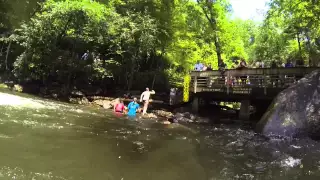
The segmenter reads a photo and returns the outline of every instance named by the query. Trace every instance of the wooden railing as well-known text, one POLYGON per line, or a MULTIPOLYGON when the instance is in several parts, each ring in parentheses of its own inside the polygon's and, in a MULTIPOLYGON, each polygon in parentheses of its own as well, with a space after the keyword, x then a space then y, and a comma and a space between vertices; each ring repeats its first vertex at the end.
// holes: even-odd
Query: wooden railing
POLYGON ((193 72, 190 74, 191 78, 190 85, 190 92, 196 93, 201 92, 221 92, 239 94, 249 94, 253 88, 259 88, 264 89, 264 94, 267 94, 267 89, 270 88, 284 89, 291 85, 304 76, 309 73, 320 68, 314 68, 301 67, 297 68, 277 68, 273 69, 267 68, 235 70, 225 70, 224 72, 218 71, 211 71, 193 72))

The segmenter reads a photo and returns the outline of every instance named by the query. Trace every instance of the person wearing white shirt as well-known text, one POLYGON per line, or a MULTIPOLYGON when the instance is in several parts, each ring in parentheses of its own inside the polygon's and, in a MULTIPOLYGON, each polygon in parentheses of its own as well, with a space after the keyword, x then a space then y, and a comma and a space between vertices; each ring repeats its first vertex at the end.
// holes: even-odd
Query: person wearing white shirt
POLYGON ((176 89, 175 88, 171 88, 170 93, 170 102, 169 100, 170 103, 168 104, 173 105, 175 104, 176 93, 176 89))
POLYGON ((155 91, 154 90, 150 91, 149 88, 146 88, 146 92, 145 90, 141 95, 140 100, 141 103, 143 101, 144 102, 143 113, 142 113, 143 115, 146 114, 147 109, 148 107, 150 96, 151 94, 155 94, 155 91))

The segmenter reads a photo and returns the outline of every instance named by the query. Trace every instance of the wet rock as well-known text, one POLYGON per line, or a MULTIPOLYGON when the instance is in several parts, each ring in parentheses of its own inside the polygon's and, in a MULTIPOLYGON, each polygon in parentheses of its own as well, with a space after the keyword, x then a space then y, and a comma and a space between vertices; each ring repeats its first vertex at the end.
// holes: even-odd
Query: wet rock
POLYGON ((189 114, 187 113, 179 113, 175 114, 173 118, 177 120, 179 122, 190 122, 191 120, 189 118, 189 114))
POLYGON ((206 124, 210 122, 210 119, 208 118, 198 118, 196 122, 198 123, 202 123, 206 124))
POLYGON ((167 119, 169 120, 168 121, 171 123, 178 123, 178 119, 171 117, 167 119))
POLYGON ((156 115, 152 113, 149 113, 145 115, 149 118, 157 118, 157 116, 156 115))
POLYGON ((267 111, 257 125, 256 130, 261 133, 265 135, 277 135, 282 136, 301 137, 310 136, 308 137, 319 139, 320 137, 320 70, 316 70, 303 78, 296 84, 283 91, 276 97, 267 111))
POLYGON ((101 100, 103 99, 95 100, 94 99, 93 104, 103 107, 105 109, 109 109, 113 108, 114 105, 118 102, 119 102, 119 98, 112 100, 101 100))
POLYGON ((184 117, 174 117, 174 120, 175 118, 177 122, 182 122, 186 121, 184 117))
POLYGON ((58 98, 58 94, 54 93, 50 95, 52 96, 51 97, 55 99, 58 98))
POLYGON ((184 114, 180 113, 176 113, 174 116, 177 118, 183 118, 184 116, 184 114))
POLYGON ((85 97, 81 97, 83 98, 69 98, 69 102, 72 103, 77 104, 81 104, 86 105, 84 104, 89 104, 89 100, 85 97))
POLYGON ((114 106, 112 106, 112 102, 110 101, 104 100, 102 103, 102 107, 105 109, 110 109, 114 106))
POLYGON ((114 98, 101 96, 87 96, 87 97, 90 101, 103 100, 110 100, 110 101, 114 100, 114 98))
POLYGON ((94 99, 93 104, 101 106, 103 106, 105 100, 104 100, 98 99, 100 100, 95 100, 94 99))
POLYGON ((85 96, 83 92, 76 90, 75 90, 71 92, 71 96, 74 97, 84 97, 85 96))
POLYGON ((194 119, 195 121, 197 117, 196 116, 191 114, 190 117, 190 119, 194 121, 194 119))
POLYGON ((188 112, 184 112, 186 113, 183 113, 183 116, 186 118, 194 121, 196 118, 196 116, 188 112))
POLYGON ((23 87, 21 85, 15 84, 12 89, 13 91, 22 92, 23 91, 23 87))
POLYGON ((173 113, 167 111, 161 110, 154 110, 150 112, 158 116, 169 118, 173 116, 173 113))

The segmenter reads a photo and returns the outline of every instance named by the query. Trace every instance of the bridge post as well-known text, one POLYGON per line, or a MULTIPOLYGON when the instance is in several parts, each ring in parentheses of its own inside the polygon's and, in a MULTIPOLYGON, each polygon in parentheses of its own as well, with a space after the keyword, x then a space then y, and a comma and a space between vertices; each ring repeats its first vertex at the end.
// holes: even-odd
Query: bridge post
POLYGON ((228 70, 227 75, 226 80, 227 78, 227 80, 225 84, 226 84, 227 88, 227 95, 229 95, 230 89, 229 80, 230 82, 230 75, 228 70))
POLYGON ((239 115, 239 119, 242 120, 249 120, 250 116, 250 100, 244 100, 242 101, 241 102, 241 103, 239 115))
POLYGON ((199 111, 199 98, 195 96, 194 96, 192 104, 192 109, 193 113, 198 113, 199 111))
POLYGON ((197 76, 194 76, 194 93, 197 93, 197 76))

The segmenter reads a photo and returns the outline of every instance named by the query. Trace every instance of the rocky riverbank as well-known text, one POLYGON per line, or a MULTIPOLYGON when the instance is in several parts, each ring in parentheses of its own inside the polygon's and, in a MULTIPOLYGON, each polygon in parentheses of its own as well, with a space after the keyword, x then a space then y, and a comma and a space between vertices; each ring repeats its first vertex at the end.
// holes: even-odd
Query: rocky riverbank
MULTIPOLYGON (((202 115, 191 114, 191 108, 190 104, 180 104, 173 106, 168 105, 168 100, 169 95, 166 93, 161 93, 157 92, 157 94, 152 96, 153 100, 151 100, 148 111, 147 117, 151 119, 159 119, 168 120, 172 122, 185 123, 198 123, 202 124, 215 123, 232 123, 236 116, 237 112, 229 108, 221 106, 208 106, 207 109, 203 109, 202 115)), ((68 98, 62 97, 58 94, 58 90, 44 91, 40 91, 41 93, 37 95, 45 98, 58 100, 61 101, 66 101, 70 103, 77 104, 92 106, 95 106, 99 108, 109 109, 111 110, 116 102, 121 98, 125 102, 126 106, 134 97, 140 97, 140 91, 132 91, 128 93, 123 92, 119 92, 111 96, 104 96, 86 95, 89 94, 78 90, 71 91, 67 97, 68 98)), ((1 84, 0 88, 5 88, 10 89, 14 91, 23 92, 25 88, 20 85, 14 84, 1 84)))
MULTIPOLYGON (((148 112, 145 116, 152 119, 158 119, 169 120, 176 123, 178 122, 191 123, 208 123, 210 122, 210 118, 201 117, 197 115, 190 113, 191 112, 191 108, 186 105, 184 105, 184 107, 175 106, 177 107, 169 106, 166 102, 159 100, 151 100, 151 102, 149 106, 148 112)), ((109 97, 93 96, 89 96, 91 97, 76 97, 70 98, 70 102, 73 103, 84 104, 96 106, 106 109, 112 109, 116 102, 119 101, 119 98, 109 97)), ((125 97, 121 97, 122 100, 127 104, 132 100, 125 97)), ((80 93, 76 94, 80 95, 80 93)))

